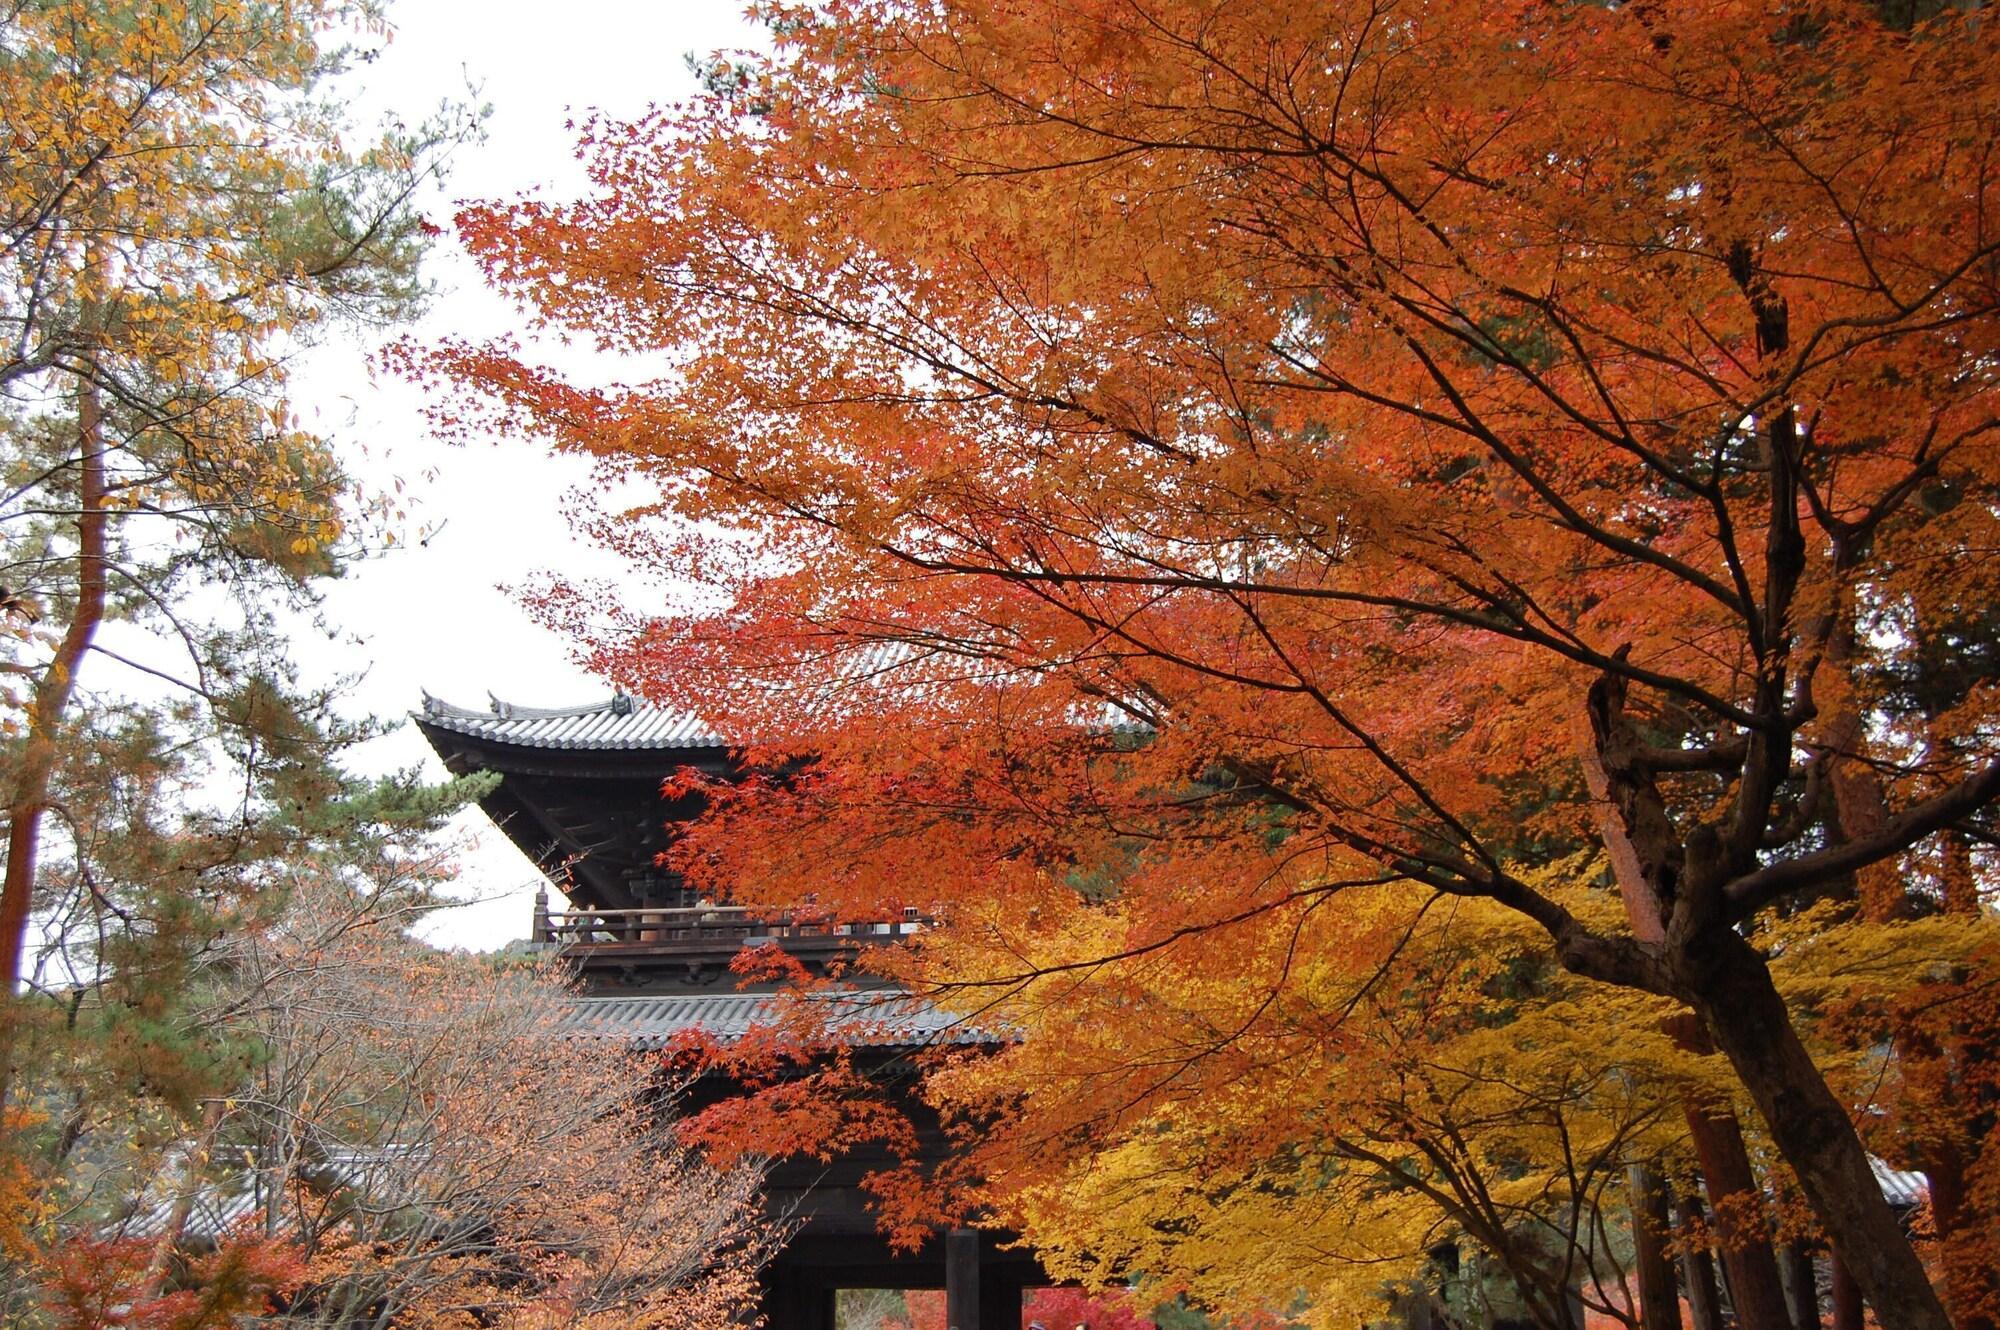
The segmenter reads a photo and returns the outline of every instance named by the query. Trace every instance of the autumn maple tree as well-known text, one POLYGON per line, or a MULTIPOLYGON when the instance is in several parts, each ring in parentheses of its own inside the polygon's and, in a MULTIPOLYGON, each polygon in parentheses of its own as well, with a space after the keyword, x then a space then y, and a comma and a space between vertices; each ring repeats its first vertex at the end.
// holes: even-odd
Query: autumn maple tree
MULTIPOLYGON (((637 563, 703 589, 666 617, 636 606, 607 629, 600 598, 555 585, 543 603, 629 685, 746 737, 752 765, 793 774, 726 794, 681 851, 686 871, 756 902, 791 901, 808 881, 824 907, 862 917, 917 904, 945 921, 903 976, 1035 1037, 1031 994, 1054 975, 1115 976, 1134 1011, 1164 975, 1186 992, 1245 973, 1244 920, 1279 919, 1281 978, 1323 967, 1368 975, 1378 953, 1303 921, 1367 891, 1451 916, 1458 901, 1530 923, 1597 1011, 1642 994, 1688 1016, 1681 1051, 1725 1065, 1801 1197, 1885 1325, 1943 1328, 1948 1315, 1870 1171, 1854 1089, 1808 1050, 1816 1011, 1788 1006, 1772 963, 1815 942, 1773 921, 1809 907, 1895 935, 1919 914, 1959 916, 1952 966, 1978 946, 1997 794, 1989 624, 1995 517, 1997 37, 1980 13, 1927 4, 1204 4, 1160 0, 771 4, 776 54, 716 62, 704 100, 584 130, 591 196, 475 207, 459 219, 467 243, 540 320, 659 372, 636 384, 575 383, 502 347, 446 345, 413 363, 470 387, 440 414, 459 431, 526 430, 602 462, 617 500, 602 526, 637 563)), ((1102 1119, 1129 1128, 1173 1094, 1171 1061, 1102 1119)), ((1186 1065, 1242 1048, 1226 1020, 1187 1038, 1186 1065)))

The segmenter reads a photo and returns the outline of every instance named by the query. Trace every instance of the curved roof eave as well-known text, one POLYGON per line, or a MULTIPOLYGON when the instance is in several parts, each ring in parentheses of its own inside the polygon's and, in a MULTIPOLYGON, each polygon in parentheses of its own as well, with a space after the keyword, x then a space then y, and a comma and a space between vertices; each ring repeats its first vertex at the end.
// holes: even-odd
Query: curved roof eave
POLYGON ((726 749, 733 745, 696 716, 655 707, 621 693, 598 702, 570 707, 547 708, 515 706, 494 697, 485 711, 457 706, 425 693, 422 708, 411 715, 422 724, 487 742, 545 749, 650 751, 655 750, 726 749))

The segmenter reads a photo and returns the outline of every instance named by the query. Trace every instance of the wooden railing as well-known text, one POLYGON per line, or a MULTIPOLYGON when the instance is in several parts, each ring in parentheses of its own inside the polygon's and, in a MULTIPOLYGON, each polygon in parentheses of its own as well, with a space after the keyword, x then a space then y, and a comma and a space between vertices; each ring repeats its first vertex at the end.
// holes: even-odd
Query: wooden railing
POLYGON ((887 942, 922 930, 925 921, 913 915, 897 920, 873 922, 834 922, 806 912, 788 911, 771 917, 734 906, 701 906, 685 908, 588 909, 557 911, 537 910, 532 938, 535 943, 558 948, 651 943, 701 944, 724 946, 758 940, 832 939, 863 943, 887 942))

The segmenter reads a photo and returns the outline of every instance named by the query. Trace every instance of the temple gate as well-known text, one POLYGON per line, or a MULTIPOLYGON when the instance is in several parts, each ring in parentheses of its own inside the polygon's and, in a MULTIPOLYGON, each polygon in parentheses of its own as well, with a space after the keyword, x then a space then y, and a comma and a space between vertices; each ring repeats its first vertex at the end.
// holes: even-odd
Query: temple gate
MULTIPOLYGON (((556 709, 517 707, 496 700, 483 712, 428 698, 413 719, 453 774, 496 773, 500 783, 481 801, 486 813, 563 894, 559 909, 539 892, 530 938, 574 967, 582 986, 575 1017, 580 1032, 624 1039, 633 1049, 659 1049, 683 1031, 698 1030, 719 1041, 741 1036, 759 1017, 774 988, 740 990, 728 962, 746 944, 776 944, 814 974, 868 946, 887 944, 923 925, 914 918, 836 925, 815 921, 807 911, 768 918, 701 900, 657 860, 681 826, 701 812, 698 796, 669 801, 661 794, 664 777, 684 767, 727 779, 740 774, 727 741, 693 721, 619 695, 595 705, 556 709)), ((967 1228, 934 1234, 916 1253, 894 1252, 877 1230, 860 1185, 863 1176, 890 1163, 887 1153, 862 1147, 826 1164, 796 1157, 772 1162, 765 1200, 771 1223, 792 1226, 792 1237, 765 1271, 763 1309, 769 1330, 833 1330, 839 1288, 946 1289, 947 1324, 955 1330, 1018 1330, 1023 1288, 1052 1283, 1029 1252, 1002 1249, 1009 1236, 967 1228)), ((853 1044, 856 1067, 891 1087, 914 1080, 913 1053, 942 1042, 977 1043, 988 1038, 905 994, 880 987, 857 987, 848 999, 867 1015, 853 1044)), ((937 1124, 914 1099, 905 1099, 928 1160, 949 1148, 937 1124)), ((738 1091, 711 1075, 694 1085, 685 1106, 695 1112, 738 1091)))

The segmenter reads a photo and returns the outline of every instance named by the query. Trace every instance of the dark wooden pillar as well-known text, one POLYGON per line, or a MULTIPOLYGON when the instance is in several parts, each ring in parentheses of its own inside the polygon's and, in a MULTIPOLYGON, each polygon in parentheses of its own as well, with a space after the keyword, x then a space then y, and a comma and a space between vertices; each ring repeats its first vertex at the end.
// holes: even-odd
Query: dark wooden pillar
POLYGON ((1004 1275, 998 1270, 990 1266, 979 1273, 979 1330, 1021 1330, 1023 1285, 1017 1278, 1004 1275))
POLYGON ((947 1234, 945 1240, 946 1314, 947 1330, 1004 1330, 1004 1327, 984 1327, 981 1320, 980 1267, 981 1242, 979 1232, 970 1228, 953 1228, 947 1234))

